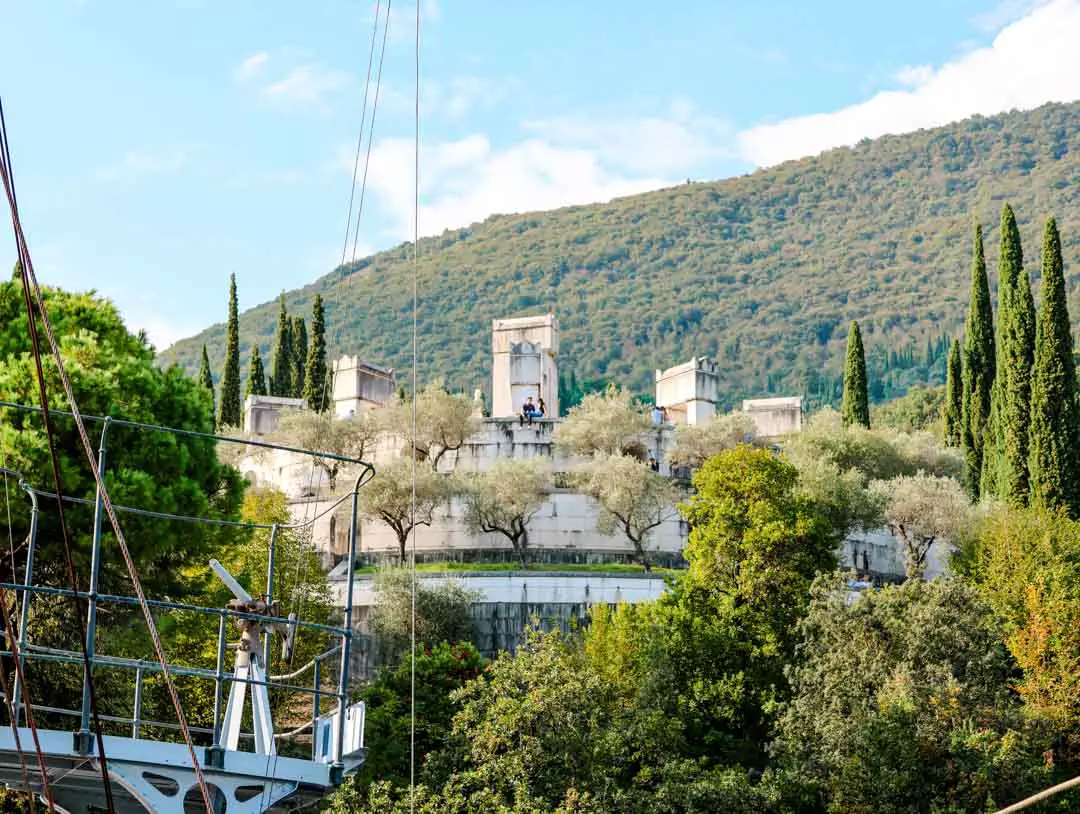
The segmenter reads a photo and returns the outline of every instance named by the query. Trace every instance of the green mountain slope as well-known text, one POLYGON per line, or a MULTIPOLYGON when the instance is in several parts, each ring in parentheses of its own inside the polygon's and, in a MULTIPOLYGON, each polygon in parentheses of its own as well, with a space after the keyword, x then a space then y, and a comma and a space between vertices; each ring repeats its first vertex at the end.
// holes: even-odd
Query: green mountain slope
MULTIPOLYGON (((813 401, 837 399, 847 324, 858 319, 866 343, 872 399, 896 395, 915 382, 944 380, 946 335, 959 332, 966 306, 972 223, 984 223, 992 278, 996 260, 996 228, 1002 203, 1010 201, 1020 218, 1027 265, 1037 282, 1039 241, 1044 217, 1055 214, 1062 231, 1071 310, 1080 325, 1080 299, 1075 286, 1080 257, 1080 102, 970 120, 914 134, 887 137, 737 178, 685 185, 601 204, 514 216, 501 216, 421 242, 419 264, 419 379, 441 378, 453 389, 489 388, 491 319, 554 311, 562 325, 561 369, 585 381, 609 378, 651 393, 653 371, 704 353, 720 361, 728 403, 769 393, 805 394, 813 401)), ((327 307, 331 355, 347 351, 402 370, 410 364, 412 270, 411 247, 401 246, 336 270, 286 297, 290 312, 309 316, 313 294, 321 291, 327 307)), ((217 374, 225 352, 223 323, 162 352, 160 359, 196 368, 203 341, 217 374)), ((242 371, 253 340, 269 353, 277 306, 269 302, 241 315, 242 371)), ((224 272, 220 296, 224 317, 226 286, 224 272)))

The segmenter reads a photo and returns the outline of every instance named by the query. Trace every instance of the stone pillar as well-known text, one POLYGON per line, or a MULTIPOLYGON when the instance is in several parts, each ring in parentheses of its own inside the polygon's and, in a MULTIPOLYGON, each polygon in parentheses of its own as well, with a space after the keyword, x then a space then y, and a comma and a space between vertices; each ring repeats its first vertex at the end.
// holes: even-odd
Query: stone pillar
POLYGON ((523 404, 530 395, 535 405, 543 398, 547 418, 557 417, 559 409, 557 359, 559 339, 559 327, 554 314, 493 321, 492 336, 493 363, 492 374, 492 399, 491 414, 493 418, 511 417, 519 414, 523 404))

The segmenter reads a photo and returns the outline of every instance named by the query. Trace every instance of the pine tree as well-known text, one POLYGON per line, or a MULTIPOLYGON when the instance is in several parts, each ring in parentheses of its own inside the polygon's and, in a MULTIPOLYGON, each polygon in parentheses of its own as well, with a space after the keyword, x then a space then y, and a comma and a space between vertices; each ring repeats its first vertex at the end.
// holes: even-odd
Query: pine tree
POLYGON ((242 410, 240 394, 239 355, 239 323, 235 274, 231 274, 230 281, 225 361, 220 384, 220 407, 218 427, 242 427, 242 410))
POLYGON ((272 361, 271 375, 269 383, 270 395, 280 397, 293 397, 291 376, 292 356, 291 323, 285 304, 285 295, 281 294, 279 300, 280 305, 272 361))
POLYGON ((842 404, 842 418, 845 426, 856 424, 868 428, 870 427, 868 388, 864 349, 857 321, 852 321, 850 326, 847 345, 842 404))
POLYGON ((324 311, 321 295, 315 294, 311 324, 311 333, 306 364, 306 378, 303 396, 311 408, 319 413, 325 411, 329 404, 329 398, 327 376, 324 311))
POLYGON ((263 396, 267 395, 267 388, 264 370, 260 352, 258 345, 254 345, 249 362, 249 368, 245 392, 245 398, 252 395, 259 396, 263 396))
POLYGON ((960 343, 953 339, 948 359, 945 398, 946 398, 944 415, 945 421, 945 440, 948 446, 959 447, 961 443, 961 428, 963 396, 962 367, 960 343))
POLYGON ((996 377, 996 357, 992 307, 985 262, 981 225, 976 225, 973 252, 970 301, 965 330, 962 354, 962 388, 961 441, 965 456, 969 495, 975 501, 985 492, 982 483, 983 461, 987 429, 991 413, 993 385, 996 377))
POLYGON ((1066 507, 1074 517, 1080 512, 1080 420, 1076 398, 1076 376, 1063 270, 1060 238, 1055 220, 1050 217, 1045 226, 1042 254, 1042 302, 1039 318, 1031 386, 1030 445, 1029 469, 1030 475, 1030 496, 1032 505, 1052 509, 1066 507))
POLYGON ((302 398, 304 393, 308 340, 305 322, 302 316, 294 316, 292 320, 291 330, 292 352, 291 378, 293 387, 293 397, 302 398))
POLYGON ((1000 342, 999 389, 1000 401, 998 413, 1000 442, 1004 457, 999 462, 1001 480, 998 485, 998 495, 1012 506, 1024 506, 1028 503, 1029 489, 1028 465, 1029 447, 1028 441, 1031 399, 1031 371, 1034 359, 1035 312, 1028 274, 1023 268, 1022 248, 1014 214, 1007 203, 1002 211, 999 268, 999 327, 1000 342))

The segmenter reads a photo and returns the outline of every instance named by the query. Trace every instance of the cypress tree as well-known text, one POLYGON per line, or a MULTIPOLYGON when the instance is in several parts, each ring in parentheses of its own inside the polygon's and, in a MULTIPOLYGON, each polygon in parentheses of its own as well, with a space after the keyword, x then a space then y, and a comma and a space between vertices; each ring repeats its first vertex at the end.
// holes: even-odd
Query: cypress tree
POLYGON ((292 357, 291 322, 286 309, 284 293, 279 298, 280 305, 272 361, 271 375, 269 383, 270 395, 281 397, 292 397, 293 393, 291 377, 292 357))
POLYGON ((249 362, 249 368, 245 392, 245 397, 253 395, 260 396, 267 395, 267 389, 264 370, 260 352, 258 345, 254 345, 249 362))
POLYGON ((225 361, 220 386, 220 401, 218 427, 242 427, 242 412, 240 392, 239 355, 239 330, 237 296, 235 274, 231 274, 230 281, 225 361))
POLYGON ((1055 220, 1051 218, 1046 222, 1042 251, 1042 302, 1039 317, 1031 385, 1030 444, 1029 466, 1031 503, 1035 506, 1054 509, 1066 506, 1074 517, 1080 509, 1080 419, 1076 398, 1076 376, 1063 270, 1060 238, 1055 220))
POLYGON ((998 494, 1013 507, 1027 505, 1029 494, 1028 462, 1031 396, 1031 371, 1034 359, 1035 311, 1028 275, 1024 269, 1020 236, 1012 209, 1007 203, 1002 211, 999 268, 999 328, 1001 353, 998 422, 1003 457, 999 463, 1000 478, 998 494))
POLYGON ((207 348, 204 343, 202 349, 200 366, 197 379, 198 383, 205 388, 213 392, 214 386, 210 365, 207 348))
POLYGON ((959 447, 961 443, 961 426, 963 394, 961 351, 959 342, 953 339, 948 359, 945 398, 945 440, 948 446, 959 447))
POLYGON ((961 440, 965 458, 969 495, 975 501, 985 492, 982 483, 984 451, 991 413, 993 385, 996 378, 996 361, 992 306, 986 269, 981 225, 975 226, 969 310, 966 321, 962 353, 962 387, 961 440))
POLYGON ((985 428, 984 445, 980 478, 981 497, 1001 497, 1003 493, 1003 465, 1005 456, 1000 414, 1002 378, 999 370, 991 389, 991 407, 985 428))
POLYGON ((197 378, 198 384, 209 391, 211 398, 211 419, 214 420, 216 416, 216 410, 214 396, 214 385, 210 365, 207 348, 203 343, 200 365, 197 378))
POLYGON ((311 324, 311 333, 306 364, 306 378, 303 396, 314 411, 321 412, 325 411, 329 404, 327 374, 324 311, 321 295, 315 294, 311 324))
POLYGON ((304 318, 296 315, 292 320, 291 332, 292 346, 292 359, 291 376, 293 388, 293 396, 297 398, 303 398, 305 379, 308 338, 304 318))
POLYGON ((851 321, 847 343, 842 402, 842 419, 845 426, 855 424, 870 428, 868 388, 864 350, 860 331, 856 321, 851 321))

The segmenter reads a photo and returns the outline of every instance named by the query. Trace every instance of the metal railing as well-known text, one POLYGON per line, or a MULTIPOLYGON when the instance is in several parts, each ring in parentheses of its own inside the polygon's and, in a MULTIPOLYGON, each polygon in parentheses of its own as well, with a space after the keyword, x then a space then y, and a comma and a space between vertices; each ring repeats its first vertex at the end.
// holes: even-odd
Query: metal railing
MULTIPOLYGON (((0 582, 0 590, 12 590, 21 602, 16 650, 6 638, 0 656, 15 657, 16 651, 21 664, 32 661, 79 665, 83 676, 83 697, 80 710, 33 705, 44 712, 80 718, 80 733, 88 733, 90 724, 89 688, 95 669, 134 671, 132 716, 101 715, 103 721, 130 725, 133 738, 145 727, 180 729, 176 723, 145 720, 141 717, 145 676, 163 671, 159 662, 96 653, 99 605, 139 606, 137 597, 101 593, 99 579, 102 550, 103 494, 99 491, 93 501, 34 489, 18 471, 0 467, 1 475, 14 477, 30 502, 30 524, 23 582, 0 582), (40 497, 95 507, 94 516, 89 590, 81 591, 33 584, 34 562, 40 518, 40 497), (85 639, 90 670, 85 668, 81 652, 38 645, 27 640, 32 599, 39 596, 58 596, 86 602, 88 609, 85 639)), ((284 676, 269 676, 263 681, 239 677, 225 669, 228 619, 247 620, 269 625, 283 623, 282 617, 160 600, 146 600, 149 607, 159 611, 180 611, 218 617, 215 669, 169 664, 169 672, 214 683, 213 728, 193 727, 191 731, 212 736, 212 747, 222 748, 223 705, 226 682, 242 682, 313 697, 311 719, 291 732, 274 736, 279 740, 317 726, 323 700, 336 699, 337 733, 331 756, 334 766, 341 766, 349 695, 351 646, 353 637, 351 603, 346 603, 342 626, 289 620, 295 636, 300 630, 339 639, 337 643, 294 672, 284 676), (335 689, 322 689, 326 661, 336 655, 340 660, 335 689), (310 668, 314 674, 310 686, 291 682, 310 668)), ((276 540, 279 530, 307 527, 351 498, 349 561, 356 562, 358 499, 359 488, 375 473, 371 464, 348 456, 312 451, 255 439, 231 437, 112 418, 82 415, 83 420, 102 424, 96 468, 101 476, 105 475, 108 429, 115 426, 285 451, 316 458, 336 460, 362 468, 351 490, 313 518, 290 524, 262 524, 168 514, 135 507, 113 506, 120 513, 182 522, 270 530, 265 599, 268 606, 273 596, 276 540)), ((22 718, 19 706, 23 690, 17 676, 12 694, 15 724, 22 718)), ((41 408, 0 401, 0 407, 40 414, 41 408)), ((269 665, 270 632, 263 633, 263 662, 269 665)), ((351 597, 354 569, 349 568, 347 595, 351 597)), ((318 757, 316 738, 312 736, 312 760, 318 757)), ((69 412, 50 410, 51 414, 73 416, 69 412)))

